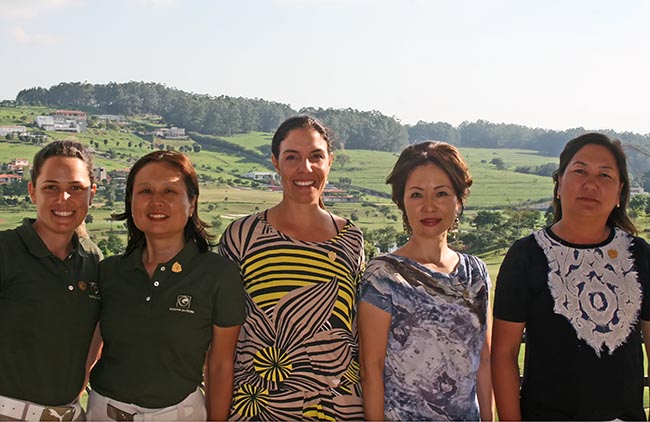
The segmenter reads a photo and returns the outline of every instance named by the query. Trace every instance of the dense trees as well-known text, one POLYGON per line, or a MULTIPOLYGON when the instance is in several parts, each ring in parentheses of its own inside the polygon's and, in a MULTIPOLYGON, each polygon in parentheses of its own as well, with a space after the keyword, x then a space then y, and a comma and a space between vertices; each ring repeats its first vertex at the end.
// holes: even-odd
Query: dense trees
POLYGON ((420 121, 415 125, 407 128, 410 142, 414 143, 429 140, 442 141, 457 145, 460 143, 460 134, 458 130, 448 123, 442 122, 432 123, 434 122, 428 122, 420 121))
MULTIPOLYGON (((16 98, 15 105, 43 105, 65 108, 79 108, 90 112, 132 115, 146 113, 160 115, 166 123, 205 135, 221 136, 256 131, 272 132, 286 117, 299 113, 288 105, 264 100, 236 97, 203 95, 186 92, 160 84, 143 82, 111 83, 103 85, 74 82, 58 84, 47 89, 38 87, 22 90, 16 98)), ((406 144, 426 140, 439 140, 466 147, 531 149, 552 156, 558 156, 564 145, 568 140, 589 130, 579 127, 561 131, 532 128, 516 124, 494 123, 484 120, 462 123, 456 127, 444 122, 427 122, 421 121, 414 125, 403 125, 396 118, 387 116, 377 111, 360 111, 353 109, 326 109, 309 107, 298 111, 321 118, 332 130, 335 144, 338 148, 400 151, 406 144)), ((641 135, 629 132, 618 133, 610 130, 603 130, 610 136, 621 140, 627 149, 631 173, 639 177, 650 168, 650 158, 647 153, 650 142, 650 134, 641 135)), ((543 172, 548 173, 550 169, 529 169, 533 173, 543 172)))
MULTIPOLYGON (((16 97, 16 105, 42 105, 64 108, 75 107, 89 112, 131 115, 140 114, 159 114, 168 124, 184 128, 188 131, 209 135, 224 136, 251 131, 273 132, 285 118, 299 113, 288 105, 259 99, 251 99, 238 97, 199 95, 167 87, 162 84, 141 82, 113 83, 102 85, 75 82, 58 84, 48 89, 38 87, 22 90, 16 97)), ((408 135, 405 127, 393 117, 386 116, 376 111, 366 112, 349 109, 342 110, 305 108, 299 111, 319 117, 333 130, 336 146, 344 148, 398 151, 408 143, 408 135)))

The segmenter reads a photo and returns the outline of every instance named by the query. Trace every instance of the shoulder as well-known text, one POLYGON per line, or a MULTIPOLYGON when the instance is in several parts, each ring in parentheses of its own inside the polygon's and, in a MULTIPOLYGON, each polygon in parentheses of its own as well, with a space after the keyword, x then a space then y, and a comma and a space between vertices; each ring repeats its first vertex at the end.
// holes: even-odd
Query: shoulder
MULTIPOLYGON (((363 276, 365 280, 378 279, 391 279, 395 273, 399 272, 398 266, 400 262, 397 257, 391 254, 384 254, 371 259, 366 266, 363 276)), ((408 264, 404 263, 402 264, 406 265, 408 264)))
POLYGON ((260 213, 255 213, 237 219, 230 223, 224 232, 224 233, 228 232, 233 235, 237 233, 246 232, 261 222, 261 217, 260 213))
POLYGON ((99 260, 103 259, 103 254, 94 242, 88 238, 84 237, 81 237, 77 240, 79 241, 79 245, 83 250, 87 254, 99 260))
POLYGON ((381 255, 373 258, 368 261, 366 268, 366 272, 379 271, 385 271, 390 269, 394 269, 394 265, 389 255, 381 255))
POLYGON ((398 272, 393 262, 385 254, 370 260, 363 274, 360 290, 360 300, 370 301, 368 298, 378 292, 383 295, 392 295, 395 288, 395 277, 398 272))
POLYGON ((469 268, 473 270, 477 270, 482 272, 487 273, 487 267, 483 260, 476 256, 462 253, 458 252, 461 258, 461 262, 464 262, 469 268))
POLYGON ((534 233, 533 233, 523 238, 518 239, 511 245, 506 254, 506 259, 514 259, 515 257, 518 259, 527 259, 536 252, 543 255, 543 249, 539 244, 537 240, 536 235, 540 235, 546 229, 542 229, 534 233))
POLYGON ((125 255, 113 255, 106 258, 101 261, 99 265, 101 270, 106 270, 123 267, 125 259, 125 255))
POLYGON ((212 251, 207 251, 199 254, 197 263, 202 272, 209 271, 216 271, 215 275, 220 276, 224 272, 239 272, 239 267, 233 262, 227 258, 212 251))
POLYGON ((640 237, 630 235, 631 241, 631 246, 630 251, 638 268, 643 268, 644 270, 650 267, 650 244, 644 239, 640 237))
POLYGON ((650 244, 644 239, 640 237, 636 236, 633 236, 629 235, 631 236, 633 248, 638 249, 641 251, 645 252, 650 253, 650 244))
POLYGON ((4 246, 15 246, 10 243, 19 239, 19 236, 16 228, 12 229, 11 229, 0 231, 0 249, 4 246))

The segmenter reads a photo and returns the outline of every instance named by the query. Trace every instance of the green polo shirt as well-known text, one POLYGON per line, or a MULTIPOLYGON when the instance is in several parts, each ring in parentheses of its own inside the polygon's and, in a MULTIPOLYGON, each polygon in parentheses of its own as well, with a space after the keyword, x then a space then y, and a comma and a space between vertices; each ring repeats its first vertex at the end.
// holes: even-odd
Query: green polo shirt
POLYGON ((127 255, 110 257, 100 264, 100 284, 102 296, 102 308, 100 324, 104 345, 101 358, 91 373, 91 387, 99 393, 110 398, 148 408, 160 408, 177 404, 196 389, 203 379, 202 371, 206 354, 210 344, 214 325, 225 327, 243 324, 245 317, 244 291, 238 267, 228 260, 212 252, 200 253, 194 242, 190 242, 170 261, 158 265, 152 277, 148 275, 142 262, 142 249, 138 248, 127 255))
POLYGON ((0 232, 0 395, 52 406, 67 404, 74 400, 82 389, 85 373, 85 364, 89 346, 99 314, 98 263, 101 257, 99 249, 90 241, 73 236, 73 252, 63 261, 51 253, 32 227, 33 220, 25 219, 22 225, 14 229, 0 232))

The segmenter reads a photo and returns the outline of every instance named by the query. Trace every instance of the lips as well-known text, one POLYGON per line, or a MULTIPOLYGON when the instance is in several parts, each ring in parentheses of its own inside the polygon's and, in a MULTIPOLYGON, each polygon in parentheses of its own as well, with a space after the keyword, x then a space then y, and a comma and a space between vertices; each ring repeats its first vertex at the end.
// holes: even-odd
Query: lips
POLYGON ((440 218, 425 218, 420 220, 420 223, 426 226, 434 226, 438 224, 441 220, 440 218))
POLYGON ((157 213, 150 213, 146 215, 149 219, 156 220, 163 220, 169 217, 165 214, 157 213))
POLYGON ((52 210, 52 214, 53 214, 58 217, 68 217, 72 216, 75 212, 74 211, 56 210, 52 210))
POLYGON ((308 181, 303 181, 295 180, 297 181, 293 181, 294 185, 301 187, 309 187, 315 185, 315 181, 312 180, 308 181))
POLYGON ((591 202, 596 203, 600 201, 596 198, 590 197, 579 197, 578 199, 582 201, 589 202, 591 202))

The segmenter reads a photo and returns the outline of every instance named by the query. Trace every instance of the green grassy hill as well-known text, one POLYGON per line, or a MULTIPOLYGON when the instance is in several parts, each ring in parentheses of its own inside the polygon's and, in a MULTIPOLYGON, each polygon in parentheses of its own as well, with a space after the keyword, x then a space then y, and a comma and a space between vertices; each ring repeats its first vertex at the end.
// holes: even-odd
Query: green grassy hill
MULTIPOLYGON (((551 178, 513 172, 515 167, 523 165, 534 166, 556 161, 556 157, 546 157, 522 150, 495 150, 460 148, 468 162, 474 181, 468 201, 465 222, 480 208, 502 209, 508 207, 524 207, 526 202, 550 200, 552 189, 551 178), (506 170, 498 170, 489 162, 497 156, 505 163, 506 170)), ((236 217, 269 207, 280 200, 281 194, 253 188, 255 184, 239 176, 251 171, 269 171, 272 166, 256 162, 232 153, 203 150, 199 152, 187 152, 197 171, 207 182, 202 185, 200 212, 205 221, 220 224, 214 231, 219 233, 227 223, 236 217)), ((391 193, 385 179, 399 154, 375 151, 341 150, 334 153, 348 155, 350 159, 344 166, 333 165, 329 180, 335 183, 344 177, 352 179, 352 190, 369 190, 384 193, 378 196, 367 193, 362 195, 362 202, 330 204, 329 208, 335 213, 349 218, 353 213, 358 217, 357 224, 363 229, 375 229, 388 226, 401 230, 401 220, 397 209, 386 196, 391 193), (381 205, 388 205, 392 210, 392 215, 383 215, 376 208, 381 205)), ((135 130, 147 130, 162 126, 157 116, 139 116, 125 125, 102 125, 91 127, 84 133, 45 132, 49 140, 72 139, 93 147, 96 155, 96 166, 109 170, 129 168, 138 158, 152 150, 152 145, 160 143, 175 149, 193 146, 194 140, 171 140, 155 139, 150 135, 136 135, 135 130)), ((120 231, 120 236, 124 236, 123 223, 110 221, 110 213, 121 210, 121 202, 107 208, 99 199, 90 211, 94 220, 87 227, 98 240, 106 236, 109 230, 120 231)), ((0 125, 26 125, 30 132, 37 129, 30 126, 36 115, 47 114, 54 109, 39 107, 0 107, 0 125)), ((222 139, 257 154, 270 155, 271 133, 252 132, 222 139)), ((15 158, 25 158, 31 161, 34 153, 41 147, 16 140, 0 139, 0 163, 6 163, 15 158)), ((14 227, 25 216, 35 216, 35 210, 31 205, 18 209, 0 209, 0 228, 14 227)), ((500 254, 494 258, 500 263, 500 254)))

